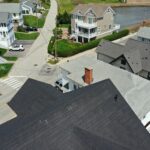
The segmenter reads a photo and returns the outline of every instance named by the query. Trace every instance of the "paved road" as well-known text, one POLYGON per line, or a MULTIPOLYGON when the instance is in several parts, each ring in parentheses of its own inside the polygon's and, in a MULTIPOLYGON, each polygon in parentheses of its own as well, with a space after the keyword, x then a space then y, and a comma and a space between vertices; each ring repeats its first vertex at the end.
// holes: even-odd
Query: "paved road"
POLYGON ((52 30, 55 28, 56 24, 56 20, 55 20, 57 13, 57 4, 55 0, 51 0, 51 7, 47 16, 44 27, 40 30, 40 34, 31 47, 27 55, 23 58, 19 58, 12 69, 9 75, 14 76, 27 76, 31 78, 38 79, 41 77, 42 78, 40 74, 39 73, 44 65, 46 64, 48 56, 47 49, 50 38, 52 35, 52 30))

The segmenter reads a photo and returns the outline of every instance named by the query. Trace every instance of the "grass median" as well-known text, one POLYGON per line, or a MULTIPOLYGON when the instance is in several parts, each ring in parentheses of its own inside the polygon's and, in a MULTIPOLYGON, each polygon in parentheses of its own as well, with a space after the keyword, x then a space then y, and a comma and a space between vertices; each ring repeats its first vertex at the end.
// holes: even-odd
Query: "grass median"
POLYGON ((0 78, 6 76, 9 72, 11 69, 13 65, 12 63, 10 64, 0 64, 0 78))

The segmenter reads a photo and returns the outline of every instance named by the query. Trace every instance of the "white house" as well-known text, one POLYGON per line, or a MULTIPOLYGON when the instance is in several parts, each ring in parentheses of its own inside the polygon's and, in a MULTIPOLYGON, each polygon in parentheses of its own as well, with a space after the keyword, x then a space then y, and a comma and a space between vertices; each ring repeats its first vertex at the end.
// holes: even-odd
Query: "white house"
POLYGON ((20 3, 0 3, 0 12, 6 12, 11 14, 12 15, 12 19, 14 24, 14 26, 22 26, 23 24, 23 20, 22 9, 20 3))
POLYGON ((13 29, 12 17, 10 13, 2 12, 0 12, 0 47, 7 48, 14 42, 15 38, 15 37, 13 29))

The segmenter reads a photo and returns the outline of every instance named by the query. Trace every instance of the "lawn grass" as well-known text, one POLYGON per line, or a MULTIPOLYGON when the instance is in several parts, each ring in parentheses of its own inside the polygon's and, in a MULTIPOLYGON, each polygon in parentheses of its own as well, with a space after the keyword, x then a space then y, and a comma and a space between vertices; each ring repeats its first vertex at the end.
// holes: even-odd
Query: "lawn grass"
POLYGON ((16 61, 17 59, 17 57, 11 56, 7 56, 9 57, 3 55, 8 51, 6 49, 0 48, 0 56, 1 56, 8 61, 16 61))
POLYGON ((0 49, 0 56, 3 56, 6 52, 8 50, 1 48, 0 49))
POLYGON ((62 13, 65 11, 66 11, 70 13, 76 5, 80 4, 81 3, 86 3, 84 4, 89 3, 104 3, 102 4, 107 3, 120 3, 120 0, 57 0, 59 9, 59 12, 62 13))
POLYGON ((13 56, 5 56, 2 58, 4 58, 8 61, 16 61, 17 59, 17 57, 13 56))
POLYGON ((35 16, 29 15, 27 15, 23 17, 24 19, 24 24, 27 26, 41 28, 43 27, 45 20, 45 18, 39 18, 35 16))
POLYGON ((17 40, 34 40, 39 36, 39 32, 26 33, 20 32, 15 32, 15 36, 17 40))
POLYGON ((0 78, 6 76, 9 72, 11 69, 13 65, 14 64, 0 64, 0 78))
POLYGON ((37 16, 27 15, 23 17, 24 21, 24 25, 32 27, 42 28, 44 25, 45 21, 48 11, 46 10, 42 15, 42 17, 41 18, 35 17, 37 16))
POLYGON ((55 46, 57 50, 57 52, 59 56, 64 56, 62 55, 66 56, 65 55, 71 56, 77 53, 78 49, 84 44, 76 43, 72 43, 71 41, 63 39, 64 40, 59 40, 55 43, 56 45, 55 46))

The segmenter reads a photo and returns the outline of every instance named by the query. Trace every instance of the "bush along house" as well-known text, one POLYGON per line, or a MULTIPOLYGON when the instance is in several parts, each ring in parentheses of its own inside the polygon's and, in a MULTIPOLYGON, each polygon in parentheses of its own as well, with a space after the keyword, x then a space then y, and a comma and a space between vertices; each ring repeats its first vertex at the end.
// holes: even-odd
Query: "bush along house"
POLYGON ((115 13, 113 9, 112 8, 108 6, 104 6, 97 4, 79 4, 73 11, 71 15, 71 33, 72 33, 70 38, 73 39, 75 39, 76 42, 81 42, 85 43, 95 39, 98 38, 105 36, 112 33, 114 31, 116 31, 120 29, 120 25, 115 24, 114 21, 114 17, 115 13))

